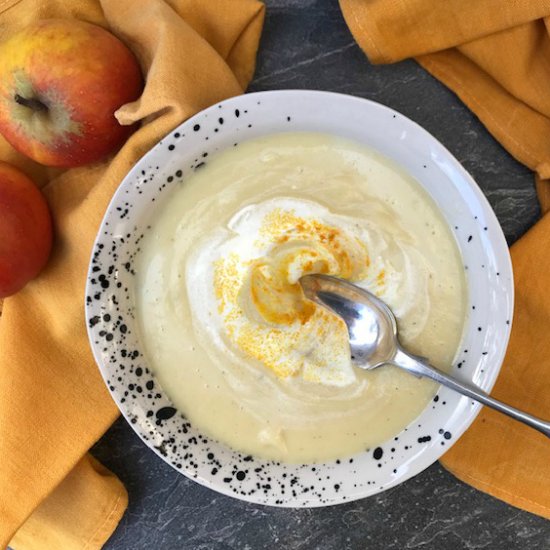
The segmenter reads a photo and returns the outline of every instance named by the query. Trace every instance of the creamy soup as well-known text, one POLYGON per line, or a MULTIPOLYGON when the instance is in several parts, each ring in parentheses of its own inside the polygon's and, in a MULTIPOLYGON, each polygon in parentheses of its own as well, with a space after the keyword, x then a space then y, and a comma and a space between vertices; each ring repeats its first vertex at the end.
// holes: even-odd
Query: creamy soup
POLYGON ((138 315, 148 361, 166 392, 197 429, 235 449, 261 457, 291 462, 314 462, 352 455, 391 438, 417 417, 433 397, 436 386, 389 365, 368 373, 352 366, 345 324, 338 317, 304 298, 298 280, 305 273, 324 273, 345 278, 373 292, 387 303, 397 316, 402 342, 412 352, 428 357, 435 366, 448 370, 456 354, 465 320, 465 280, 461 259, 452 234, 432 201, 416 181, 367 147, 333 136, 311 133, 283 133, 247 142, 221 153, 186 178, 160 209, 143 244, 138 263, 136 292, 138 315))

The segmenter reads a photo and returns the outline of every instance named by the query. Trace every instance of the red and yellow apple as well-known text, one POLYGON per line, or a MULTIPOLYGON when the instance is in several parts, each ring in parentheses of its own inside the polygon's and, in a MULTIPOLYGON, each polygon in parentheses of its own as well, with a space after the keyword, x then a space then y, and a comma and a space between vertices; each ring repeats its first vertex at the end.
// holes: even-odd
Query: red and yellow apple
POLYGON ((72 167, 97 161, 120 147, 135 128, 120 125, 113 114, 123 104, 136 100, 142 92, 143 83, 140 68, 134 55, 117 37, 99 26, 73 19, 52 19, 40 21, 22 30, 0 46, 0 132, 15 149, 36 161, 47 166, 72 167))
POLYGON ((42 270, 48 260, 52 243, 52 224, 48 205, 43 195, 30 178, 18 169, 7 163, 0 161, 0 298, 10 296, 22 288, 42 270))

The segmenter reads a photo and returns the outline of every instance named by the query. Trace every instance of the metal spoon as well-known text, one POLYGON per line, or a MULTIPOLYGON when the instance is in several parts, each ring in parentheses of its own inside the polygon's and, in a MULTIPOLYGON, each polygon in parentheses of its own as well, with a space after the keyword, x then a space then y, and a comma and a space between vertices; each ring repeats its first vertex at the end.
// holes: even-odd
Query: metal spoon
POLYGON ((429 378, 529 426, 550 437, 550 423, 542 420, 495 399, 480 389, 468 383, 460 381, 428 364, 425 359, 406 352, 399 343, 395 316, 385 303, 369 292, 353 284, 334 277, 323 275, 306 275, 299 280, 306 297, 340 316, 346 324, 349 336, 352 363, 357 367, 368 370, 389 364, 399 367, 417 376, 429 378))

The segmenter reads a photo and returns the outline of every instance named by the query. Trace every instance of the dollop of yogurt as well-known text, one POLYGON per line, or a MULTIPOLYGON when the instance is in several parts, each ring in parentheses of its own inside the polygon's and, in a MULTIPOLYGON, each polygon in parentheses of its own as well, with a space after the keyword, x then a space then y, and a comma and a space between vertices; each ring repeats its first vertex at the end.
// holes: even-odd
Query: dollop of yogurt
POLYGON ((208 333, 213 344, 222 355, 243 355, 260 369, 270 369, 279 379, 290 381, 299 377, 303 382, 333 387, 343 387, 353 383, 356 377, 350 358, 347 330, 341 319, 305 298, 298 281, 303 274, 322 273, 347 279, 377 295, 392 308, 398 319, 407 317, 407 324, 400 330, 403 340, 414 339, 425 327, 430 312, 430 295, 428 288, 430 269, 421 252, 400 232, 389 232, 366 219, 333 213, 328 207, 310 200, 287 197, 274 197, 258 203, 245 206, 233 216, 225 226, 219 226, 196 242, 186 264, 187 293, 195 326, 208 333))

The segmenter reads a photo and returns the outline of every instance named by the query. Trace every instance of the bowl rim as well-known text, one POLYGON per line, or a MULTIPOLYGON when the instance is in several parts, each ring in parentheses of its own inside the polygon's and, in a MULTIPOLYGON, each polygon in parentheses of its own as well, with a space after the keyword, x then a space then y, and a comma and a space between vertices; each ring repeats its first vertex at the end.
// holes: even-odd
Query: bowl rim
MULTIPOLYGON (((367 105, 386 112, 390 116, 397 115, 409 125, 439 148, 460 172, 460 176, 466 181, 492 224, 499 231, 491 237, 491 246, 497 246, 497 240, 506 250, 504 268, 508 270, 511 278, 507 288, 507 294, 510 311, 509 323, 502 333, 503 343, 500 353, 491 372, 483 378, 483 382, 479 387, 489 393, 496 381, 500 372, 508 346, 513 321, 514 301, 513 266, 505 237, 499 222, 488 200, 473 178, 451 152, 434 136, 419 124, 400 112, 380 103, 364 98, 341 93, 316 90, 288 89, 246 93, 223 100, 212 105, 190 117, 173 129, 140 158, 122 180, 110 201, 94 240, 91 257, 103 238, 102 231, 105 221, 116 203, 120 200, 123 188, 136 178, 144 165, 158 154, 160 145, 171 134, 191 128, 208 113, 215 112, 219 105, 229 106, 246 101, 254 102, 263 98, 277 96, 282 99, 289 96, 323 96, 339 101, 348 101, 355 104, 359 107, 367 105)), ((90 321, 92 309, 85 303, 86 326, 90 345, 95 360, 106 385, 120 412, 147 447, 180 473, 192 480, 219 493, 251 503, 283 507, 316 507, 340 504, 367 497, 395 486, 420 473, 440 458, 445 453, 440 453, 436 458, 430 459, 428 464, 404 474, 396 482, 387 484, 375 493, 353 495, 345 499, 335 498, 327 502, 319 502, 315 500, 295 504, 285 503, 266 502, 238 494, 211 480, 200 476, 191 476, 187 471, 176 469, 173 463, 148 441, 145 440, 139 430, 132 424, 128 408, 121 404, 116 393, 109 388, 109 370, 103 363, 98 347, 94 343, 90 321)), ((481 409, 481 405, 477 404, 461 415, 461 422, 454 427, 454 437, 445 448, 446 453, 452 447, 473 422, 481 409)), ((90 282, 92 275, 92 259, 89 260, 86 284, 86 296, 90 295, 91 289, 90 282)), ((467 318, 465 325, 469 323, 467 318)))

